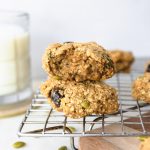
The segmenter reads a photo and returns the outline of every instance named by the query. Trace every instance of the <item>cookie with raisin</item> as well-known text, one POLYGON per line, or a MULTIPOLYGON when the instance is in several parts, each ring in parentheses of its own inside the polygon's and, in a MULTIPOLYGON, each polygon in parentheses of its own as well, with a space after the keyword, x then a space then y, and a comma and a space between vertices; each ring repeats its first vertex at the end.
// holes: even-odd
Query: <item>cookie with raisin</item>
POLYGON ((118 98, 116 90, 112 87, 102 82, 96 81, 85 81, 81 82, 69 81, 59 80, 53 77, 49 79, 41 85, 41 93, 48 98, 48 100, 51 105, 55 110, 64 112, 65 115, 72 118, 80 118, 88 115, 95 114, 110 114, 114 113, 118 111, 118 98))

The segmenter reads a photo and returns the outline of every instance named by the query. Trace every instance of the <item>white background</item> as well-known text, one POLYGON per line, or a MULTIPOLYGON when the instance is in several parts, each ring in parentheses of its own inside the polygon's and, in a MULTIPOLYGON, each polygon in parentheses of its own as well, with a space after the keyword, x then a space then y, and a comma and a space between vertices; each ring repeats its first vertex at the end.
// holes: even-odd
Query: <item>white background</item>
POLYGON ((129 50, 133 51, 136 56, 150 56, 150 0, 0 0, 0 9, 4 9, 21 10, 28 12, 30 16, 31 48, 32 65, 33 73, 33 77, 40 77, 44 75, 44 74, 41 68, 41 57, 44 50, 47 45, 52 42, 75 41, 96 41, 107 49, 120 48, 125 50, 129 50))

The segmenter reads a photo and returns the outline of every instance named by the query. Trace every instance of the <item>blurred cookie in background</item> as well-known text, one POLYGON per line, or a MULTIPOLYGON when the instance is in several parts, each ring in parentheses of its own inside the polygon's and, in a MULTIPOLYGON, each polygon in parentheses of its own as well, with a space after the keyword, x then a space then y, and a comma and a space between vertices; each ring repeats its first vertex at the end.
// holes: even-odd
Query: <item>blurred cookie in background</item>
POLYGON ((116 68, 116 72, 120 72, 129 73, 131 69, 131 65, 132 65, 134 61, 134 57, 132 53, 133 52, 122 51, 124 50, 115 49, 117 50, 112 50, 108 51, 109 56, 111 57, 114 63, 116 68))

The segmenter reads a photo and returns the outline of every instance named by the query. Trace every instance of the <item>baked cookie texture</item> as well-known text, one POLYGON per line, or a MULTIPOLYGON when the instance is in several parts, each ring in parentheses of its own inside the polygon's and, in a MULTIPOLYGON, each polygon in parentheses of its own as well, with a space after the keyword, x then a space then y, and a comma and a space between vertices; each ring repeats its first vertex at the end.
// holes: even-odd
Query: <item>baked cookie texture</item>
POLYGON ((46 72, 47 72, 49 76, 56 76, 59 78, 64 80, 75 81, 79 82, 80 81, 90 80, 97 81, 106 79, 111 77, 114 75, 115 71, 114 63, 113 62, 107 53, 105 49, 96 43, 92 42, 86 43, 67 42, 62 44, 58 43, 49 45, 44 54, 42 60, 43 67, 46 72))
POLYGON ((132 95, 136 100, 142 100, 148 103, 150 103, 150 73, 146 72, 144 75, 140 76, 133 82, 132 95))
POLYGON ((80 118, 88 115, 95 114, 109 114, 114 113, 118 111, 118 97, 115 89, 108 85, 102 82, 94 81, 88 81, 80 82, 68 81, 58 80, 54 78, 56 77, 51 77, 51 78, 41 85, 41 93, 47 97, 49 102, 51 105, 55 110, 64 112, 65 115, 72 118, 80 118))
POLYGON ((116 72, 124 72, 129 73, 131 69, 131 66, 134 61, 134 57, 132 53, 130 52, 128 52, 120 50, 110 50, 112 51, 108 51, 109 56, 111 57, 114 63, 116 68, 116 72))

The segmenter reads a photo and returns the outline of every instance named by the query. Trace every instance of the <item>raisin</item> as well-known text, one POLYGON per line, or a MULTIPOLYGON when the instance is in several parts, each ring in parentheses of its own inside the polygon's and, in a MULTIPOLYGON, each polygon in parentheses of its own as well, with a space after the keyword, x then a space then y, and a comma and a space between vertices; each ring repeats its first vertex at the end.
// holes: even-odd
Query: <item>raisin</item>
POLYGON ((61 98, 63 98, 64 97, 63 92, 61 89, 55 89, 51 90, 50 96, 52 100, 58 108, 59 106, 60 108, 61 98))
POLYGON ((75 43, 71 41, 67 41, 65 43, 64 41, 64 45, 66 43, 75 43))
POLYGON ((150 72, 150 63, 147 67, 146 72, 150 72))

